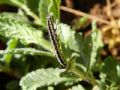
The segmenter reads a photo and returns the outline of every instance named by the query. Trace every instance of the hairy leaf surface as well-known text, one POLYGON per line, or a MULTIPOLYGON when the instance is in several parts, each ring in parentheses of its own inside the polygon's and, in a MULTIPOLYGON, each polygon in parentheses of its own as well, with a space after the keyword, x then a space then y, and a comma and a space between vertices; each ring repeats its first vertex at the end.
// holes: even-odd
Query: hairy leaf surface
POLYGON ((8 38, 15 38, 20 39, 20 40, 22 43, 28 45, 26 44, 34 43, 38 45, 40 45, 44 48, 49 50, 52 51, 52 47, 50 43, 51 42, 49 42, 43 38, 42 33, 43 32, 34 28, 28 24, 21 22, 8 18, 4 17, 0 17, 0 25, 1 31, 0 29, 0 34, 8 38))
POLYGON ((17 54, 30 55, 40 55, 54 57, 54 55, 50 52, 42 51, 32 48, 13 48, 15 49, 6 50, 2 50, 0 54, 17 54))
POLYGON ((39 87, 42 87, 52 85, 56 85, 62 82, 69 81, 73 80, 72 79, 65 77, 60 77, 60 73, 62 72, 62 69, 57 69, 59 68, 53 69, 54 68, 50 68, 48 69, 40 69, 32 72, 28 74, 24 77, 22 79, 20 82, 20 86, 22 86, 22 89, 25 90, 35 90, 39 87))

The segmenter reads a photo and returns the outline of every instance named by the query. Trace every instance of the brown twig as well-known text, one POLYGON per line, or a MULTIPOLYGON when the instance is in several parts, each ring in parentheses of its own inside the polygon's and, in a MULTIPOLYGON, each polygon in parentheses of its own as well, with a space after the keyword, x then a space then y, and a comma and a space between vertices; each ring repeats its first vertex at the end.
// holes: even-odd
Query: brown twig
POLYGON ((110 23, 110 22, 101 18, 88 14, 74 9, 69 8, 64 6, 60 6, 60 9, 64 11, 66 11, 70 13, 74 14, 78 16, 87 16, 89 19, 99 21, 97 22, 103 23, 109 25, 110 23))

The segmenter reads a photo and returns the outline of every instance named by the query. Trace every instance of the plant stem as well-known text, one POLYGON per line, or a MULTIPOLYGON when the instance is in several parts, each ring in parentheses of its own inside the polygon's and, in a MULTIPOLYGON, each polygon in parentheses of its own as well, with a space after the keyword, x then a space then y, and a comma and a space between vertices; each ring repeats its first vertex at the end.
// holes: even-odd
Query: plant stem
POLYGON ((93 77, 94 76, 89 73, 86 73, 82 72, 76 67, 75 66, 72 70, 72 72, 76 74, 81 78, 84 80, 89 82, 90 84, 95 85, 97 84, 96 79, 93 77))
POLYGON ((65 72, 71 72, 78 76, 80 80, 88 81, 88 82, 94 86, 95 85, 97 85, 97 81, 96 80, 92 74, 92 72, 88 70, 86 72, 83 70, 82 69, 80 70, 77 66, 75 62, 75 59, 74 61, 72 57, 71 61, 68 62, 67 67, 65 72))
POLYGON ((35 23, 39 25, 40 23, 40 18, 27 7, 24 5, 23 4, 21 8, 25 11, 27 15, 31 16, 34 20, 35 23))

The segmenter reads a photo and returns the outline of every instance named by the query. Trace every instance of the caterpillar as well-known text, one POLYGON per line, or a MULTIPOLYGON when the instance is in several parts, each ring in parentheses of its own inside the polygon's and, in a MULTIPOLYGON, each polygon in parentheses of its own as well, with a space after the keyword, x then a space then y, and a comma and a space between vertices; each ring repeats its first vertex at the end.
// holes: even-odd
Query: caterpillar
POLYGON ((48 31, 50 38, 54 51, 54 53, 56 57, 62 68, 66 68, 64 67, 66 66, 64 62, 59 48, 59 44, 57 38, 57 34, 56 33, 57 27, 55 27, 55 24, 51 15, 48 15, 47 17, 47 21, 48 31))

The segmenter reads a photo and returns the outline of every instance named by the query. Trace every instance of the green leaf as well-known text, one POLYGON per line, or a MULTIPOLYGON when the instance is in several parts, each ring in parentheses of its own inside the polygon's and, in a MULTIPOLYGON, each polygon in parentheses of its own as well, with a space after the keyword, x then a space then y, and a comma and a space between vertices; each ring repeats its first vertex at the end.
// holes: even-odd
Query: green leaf
POLYGON ((77 63, 78 61, 80 65, 81 64, 87 67, 89 66, 90 59, 91 49, 89 46, 89 43, 91 43, 90 37, 86 38, 83 38, 82 34, 80 33, 76 33, 74 29, 73 31, 68 25, 63 24, 62 23, 58 29, 59 30, 61 30, 61 35, 60 39, 61 37, 61 42, 65 44, 65 47, 67 47, 66 53, 69 53, 71 49, 72 50, 74 50, 70 53, 73 53, 68 55, 70 55, 70 56, 67 57, 71 58, 71 55, 73 54, 75 53, 79 54, 78 55, 77 57, 79 57, 77 61, 77 63))
POLYGON ((65 24, 60 24, 58 27, 58 29, 59 31, 57 31, 61 33, 60 39, 61 37, 61 42, 63 42, 66 46, 67 48, 67 46, 71 49, 77 52, 79 52, 79 46, 77 40, 76 42, 75 31, 70 28, 71 27, 65 24), (60 31, 60 30, 61 30, 62 31, 60 31), (66 33, 67 33, 67 34, 66 35, 66 33), (71 43, 71 41, 72 41, 72 42, 71 43))
POLYGON ((70 89, 68 90, 85 90, 85 88, 81 85, 76 85, 78 86, 74 86, 70 89))
POLYGON ((33 1, 33 3, 32 2, 30 2, 31 0, 5 0, 5 1, 1 1, 0 4, 8 4, 8 5, 16 6, 16 7, 21 8, 22 10, 24 10, 25 13, 30 16, 34 19, 34 22, 35 24, 41 24, 39 22, 40 21, 39 17, 35 13, 37 11, 38 8, 38 4, 37 5, 34 5, 35 6, 34 9, 33 9, 33 6, 32 6, 33 3, 36 3, 37 2, 39 3, 39 1, 33 1), (36 11, 34 13, 33 10, 35 9, 36 11), (32 3, 32 4, 31 3, 32 3))
POLYGON ((12 3, 18 6, 22 7, 26 2, 26 0, 10 0, 12 3))
POLYGON ((16 13, 5 12, 1 12, 3 13, 0 13, 0 17, 3 17, 13 19, 17 21, 23 22, 24 24, 24 22, 29 23, 27 19, 24 15, 20 15, 16 13))
POLYGON ((37 10, 39 10, 40 22, 42 25, 46 27, 47 23, 46 22, 46 18, 48 14, 48 8, 50 4, 50 0, 40 0, 39 7, 39 9, 37 10))
POLYGON ((21 6, 25 4, 25 0, 0 0, 0 4, 7 4, 15 6, 21 6))
POLYGON ((116 66, 118 78, 120 79, 120 64, 119 64, 116 66))
POLYGON ((83 29, 90 24, 88 21, 89 20, 85 15, 84 17, 75 19, 74 21, 74 25, 71 27, 75 30, 77 30, 82 28, 83 29))
POLYGON ((54 19, 59 21, 60 17, 60 9, 59 11, 60 7, 59 9, 60 3, 61 0, 41 0, 39 4, 39 11, 40 21, 41 19, 40 23, 44 26, 46 27, 47 25, 46 20, 46 16, 47 18, 48 14, 52 14, 54 18, 54 19))
POLYGON ((4 17, 0 17, 0 34, 8 38, 15 38, 20 39, 20 40, 22 43, 28 45, 26 44, 34 43, 38 45, 40 45, 44 48, 51 51, 53 50, 51 45, 50 42, 49 42, 43 38, 42 33, 40 30, 36 30, 36 29, 32 27, 28 24, 21 22, 8 18, 4 17))
POLYGON ((71 56, 75 53, 77 53, 77 57, 80 57, 78 58, 77 58, 77 62, 82 65, 84 65, 87 69, 91 69, 94 65, 96 61, 96 57, 98 52, 98 49, 102 46, 101 35, 100 31, 98 30, 97 29, 94 21, 92 27, 92 31, 91 35, 85 38, 83 37, 81 33, 76 33, 74 29, 73 31, 69 26, 64 24, 60 24, 58 27, 58 30, 61 30, 61 34, 60 39, 61 37, 61 42, 64 43, 65 47, 67 47, 66 50, 68 54, 70 51, 70 49, 74 51, 70 53, 73 53, 68 55, 71 55, 67 57, 71 58, 71 56))
POLYGON ((26 4, 29 9, 33 12, 37 14, 38 14, 39 10, 38 12, 39 4, 41 0, 26 0, 26 4))
POLYGON ((60 73, 62 72, 62 69, 57 69, 59 68, 53 69, 54 68, 50 68, 48 69, 40 69, 27 74, 27 75, 22 78, 20 82, 20 86, 22 87, 22 90, 35 90, 39 87, 42 87, 52 85, 56 85, 63 82, 67 81, 71 81, 71 79, 70 78, 60 77, 60 73))
POLYGON ((48 12, 52 14, 56 21, 57 19, 59 22, 60 18, 60 8, 61 0, 49 0, 51 1, 50 4, 48 8, 48 12))
POLYGON ((35 1, 31 0, 0 0, 0 4, 9 4, 9 5, 21 7, 25 6, 29 8, 32 12, 38 13, 38 9, 39 1, 41 0, 33 0, 35 1))
MULTIPOLYGON (((17 45, 18 40, 14 38, 12 38, 12 40, 11 38, 7 44, 6 52, 8 50, 10 50, 16 47, 17 45)), ((11 61, 13 55, 11 54, 5 54, 2 59, 2 61, 5 61, 9 66, 9 64, 11 61)))
POLYGON ((54 55, 50 52, 42 51, 32 48, 13 48, 15 49, 6 50, 2 50, 0 54, 17 54, 30 55, 40 55, 54 57, 54 55))
POLYGON ((77 42, 79 47, 80 57, 81 61, 78 61, 82 64, 86 66, 85 67, 88 69, 92 69, 93 68, 96 61, 96 57, 98 53, 98 49, 102 47, 101 34, 102 33, 98 30, 97 29, 95 22, 93 22, 92 27, 92 31, 91 35, 86 37, 87 38, 83 38, 83 37, 80 33, 76 34, 76 42, 77 42))
POLYGON ((102 73, 106 75, 107 78, 105 78, 111 81, 113 81, 117 83, 118 82, 120 82, 119 69, 117 68, 120 68, 120 65, 118 61, 117 63, 117 60, 111 57, 107 57, 109 58, 106 58, 103 64, 102 71, 102 73))
POLYGON ((96 26, 96 22, 94 21, 92 24, 92 32, 91 36, 92 40, 92 49, 90 57, 90 69, 93 67, 96 61, 96 57, 98 52, 98 49, 102 47, 103 46, 102 43, 102 37, 100 36, 102 36, 100 31, 98 30, 96 26))

